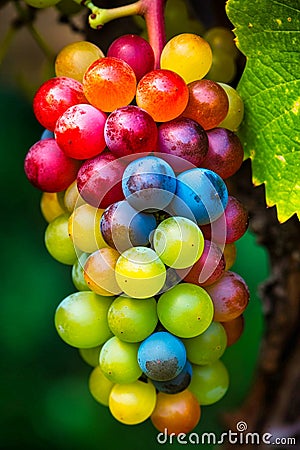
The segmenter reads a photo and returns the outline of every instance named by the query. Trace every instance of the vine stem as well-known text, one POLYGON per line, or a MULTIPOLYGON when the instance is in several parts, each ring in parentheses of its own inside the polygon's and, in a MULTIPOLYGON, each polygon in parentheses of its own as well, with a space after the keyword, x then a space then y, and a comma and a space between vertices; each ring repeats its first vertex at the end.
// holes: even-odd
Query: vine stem
MULTIPOLYGON (((167 0, 139 0, 133 3, 119 7, 109 9, 99 8, 93 4, 91 0, 84 0, 80 2, 92 11, 89 17, 89 23, 92 29, 100 29, 107 23, 113 20, 123 17, 137 15, 144 17, 149 37, 149 42, 153 49, 155 57, 155 68, 160 68, 160 56, 166 41, 164 14, 164 7, 167 0)), ((77 2, 81 0, 73 0, 77 2)))

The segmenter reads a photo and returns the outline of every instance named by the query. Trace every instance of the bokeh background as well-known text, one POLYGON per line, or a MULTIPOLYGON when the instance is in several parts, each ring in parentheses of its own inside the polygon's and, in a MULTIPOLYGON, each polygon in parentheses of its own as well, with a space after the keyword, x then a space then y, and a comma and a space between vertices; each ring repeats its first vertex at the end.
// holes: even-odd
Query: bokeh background
MULTIPOLYGON (((88 378, 92 368, 82 361, 77 350, 66 345, 56 334, 53 320, 56 307, 64 297, 75 291, 71 278, 71 268, 53 260, 44 246, 44 233, 47 225, 40 211, 41 193, 30 185, 23 172, 24 158, 30 146, 39 139, 42 129, 33 116, 31 105, 32 94, 49 69, 44 64, 42 54, 25 30, 13 43, 0 68, 0 149, 1 155, 0 174, 2 199, 1 216, 1 287, 0 340, 1 344, 0 397, 0 450, 16 450, 27 448, 34 450, 73 450, 118 449, 147 450, 163 447, 155 441, 157 432, 149 421, 137 426, 127 426, 117 423, 106 408, 95 401, 88 392, 88 378)), ((226 351, 223 360, 228 368, 231 381, 229 391, 218 404, 202 408, 202 417, 195 431, 200 434, 204 432, 215 432, 218 436, 226 427, 222 418, 241 404, 254 380, 256 363, 264 325, 258 286, 267 278, 269 269, 266 252, 256 244, 255 236, 248 232, 237 244, 238 258, 233 270, 243 276, 250 288, 251 300, 245 315, 245 331, 240 341, 226 351)), ((43 24, 45 33, 55 37, 52 43, 57 50, 74 39, 65 26, 57 33, 52 31, 57 20, 50 15, 43 24)), ((1 37, 11 15, 10 9, 0 10, 1 37)), ((183 445, 176 442, 165 447, 179 449, 183 445)), ((207 450, 213 446, 206 445, 207 450)))

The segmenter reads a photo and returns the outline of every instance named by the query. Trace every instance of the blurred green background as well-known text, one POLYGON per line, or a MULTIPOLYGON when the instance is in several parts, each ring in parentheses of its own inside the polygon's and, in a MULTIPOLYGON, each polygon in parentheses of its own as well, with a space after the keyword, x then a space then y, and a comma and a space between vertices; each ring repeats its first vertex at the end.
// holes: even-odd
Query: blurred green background
MULTIPOLYGON (((2 200, 3 204, 1 219, 2 261, 1 269, 2 281, 0 332, 1 348, 1 413, 0 448, 4 450, 18 450, 25 447, 34 450, 66 450, 123 449, 142 450, 161 448, 156 439, 156 431, 149 421, 137 426, 127 426, 117 423, 111 416, 108 409, 98 404, 89 394, 87 382, 91 368, 82 361, 76 349, 67 346, 56 334, 53 319, 56 307, 65 296, 75 291, 71 279, 71 268, 54 261, 46 251, 43 240, 46 223, 41 214, 39 205, 41 193, 30 185, 23 172, 23 162, 28 149, 40 136, 42 130, 33 116, 30 103, 17 91, 2 85, 0 89, 0 127, 2 200)), ((229 392, 217 405, 202 408, 202 417, 196 432, 211 432, 220 433, 222 429, 222 414, 235 409, 242 401, 249 389, 253 380, 263 327, 261 304, 257 293, 258 285, 268 276, 268 261, 264 250, 256 245, 254 236, 248 232, 238 243, 238 261, 233 269, 245 278, 251 291, 251 300, 245 316, 246 322, 245 332, 238 343, 226 351, 223 360, 229 369, 231 382, 229 392)), ((175 444, 163 446, 175 449, 182 448, 182 444, 175 444)))

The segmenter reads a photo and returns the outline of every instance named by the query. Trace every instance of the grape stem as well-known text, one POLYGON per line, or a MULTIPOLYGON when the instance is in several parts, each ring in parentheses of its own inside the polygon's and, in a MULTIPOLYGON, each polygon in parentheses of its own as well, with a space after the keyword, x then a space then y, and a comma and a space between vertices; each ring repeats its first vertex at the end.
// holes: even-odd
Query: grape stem
POLYGON ((91 13, 89 17, 89 23, 92 29, 100 29, 107 23, 113 20, 123 17, 135 15, 139 15, 145 18, 149 38, 149 42, 153 49, 155 57, 155 68, 160 68, 160 56, 166 41, 164 17, 164 7, 167 0, 139 0, 133 3, 119 7, 108 9, 100 8, 96 6, 89 0, 74 0, 75 2, 79 2, 91 10, 91 13))

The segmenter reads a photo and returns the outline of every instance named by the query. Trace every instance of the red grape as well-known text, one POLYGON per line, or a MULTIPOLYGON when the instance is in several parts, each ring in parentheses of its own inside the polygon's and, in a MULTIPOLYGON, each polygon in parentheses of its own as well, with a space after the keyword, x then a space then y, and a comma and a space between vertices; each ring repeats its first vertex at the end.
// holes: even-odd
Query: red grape
POLYGON ((106 114, 89 104, 78 104, 67 109, 58 120, 55 127, 55 137, 58 144, 65 154, 73 158, 80 159, 87 159, 95 156, 102 152, 106 146, 104 138, 104 127, 106 120, 106 114))
POLYGON ((33 101, 33 107, 34 113, 38 121, 47 129, 54 132, 55 125, 58 118, 71 106, 81 103, 88 103, 83 92, 83 85, 78 81, 74 79, 66 77, 55 77, 48 80, 40 86, 35 95, 33 101))

